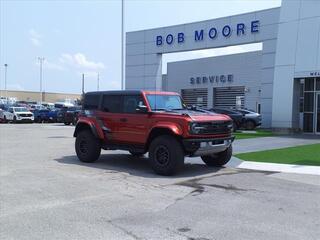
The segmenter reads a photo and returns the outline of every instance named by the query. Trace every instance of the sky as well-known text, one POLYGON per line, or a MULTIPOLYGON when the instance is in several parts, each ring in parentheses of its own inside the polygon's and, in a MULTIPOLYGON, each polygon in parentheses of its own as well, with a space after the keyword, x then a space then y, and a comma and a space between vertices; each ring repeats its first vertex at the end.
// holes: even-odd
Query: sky
MULTIPOLYGON (((66 0, 62 1, 48 0, 38 0, 34 1, 22 0, 0 0, 0 89, 4 89, 4 64, 8 64, 7 71, 7 89, 16 90, 39 91, 39 64, 38 57, 44 57, 43 72, 43 90, 49 92, 81 93, 81 75, 85 73, 85 91, 93 91, 97 89, 97 78, 98 72, 100 79, 100 90, 107 90, 120 89, 121 85, 121 0, 90 0, 86 1, 66 0)), ((211 19, 259 10, 281 6, 281 0, 160 0, 125 0, 124 26, 126 32, 173 25, 211 19)), ((169 54, 164 56, 163 73, 166 73, 166 62, 229 54, 261 49, 261 43, 247 46, 237 46, 220 49, 214 49, 183 53, 169 54)))

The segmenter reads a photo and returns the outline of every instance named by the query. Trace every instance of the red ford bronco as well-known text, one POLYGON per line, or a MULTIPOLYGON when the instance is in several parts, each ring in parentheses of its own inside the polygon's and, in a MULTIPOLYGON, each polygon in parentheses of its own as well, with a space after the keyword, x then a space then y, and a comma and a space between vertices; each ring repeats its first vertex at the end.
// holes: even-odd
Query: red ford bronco
POLYGON ((83 111, 80 115, 74 132, 76 153, 79 159, 84 162, 93 162, 99 158, 101 149, 108 150, 120 149, 129 151, 134 156, 142 155, 148 152, 152 167, 155 172, 162 175, 171 175, 177 172, 184 163, 184 156, 200 156, 208 166, 221 166, 227 163, 232 155, 232 143, 235 138, 231 135, 232 121, 228 116, 214 113, 195 108, 187 108, 179 94, 171 92, 137 91, 107 91, 105 92, 91 92, 84 94, 83 111))

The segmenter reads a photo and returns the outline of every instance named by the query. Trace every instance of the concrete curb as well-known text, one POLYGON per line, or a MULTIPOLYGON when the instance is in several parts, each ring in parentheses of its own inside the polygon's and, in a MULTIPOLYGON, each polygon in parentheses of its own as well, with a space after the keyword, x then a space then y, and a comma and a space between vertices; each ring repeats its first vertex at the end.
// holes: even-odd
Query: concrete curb
POLYGON ((232 157, 232 158, 226 166, 235 168, 248 169, 266 171, 276 172, 291 173, 304 174, 319 175, 320 177, 320 167, 318 166, 295 165, 288 164, 266 163, 259 162, 243 161, 235 157, 232 157))

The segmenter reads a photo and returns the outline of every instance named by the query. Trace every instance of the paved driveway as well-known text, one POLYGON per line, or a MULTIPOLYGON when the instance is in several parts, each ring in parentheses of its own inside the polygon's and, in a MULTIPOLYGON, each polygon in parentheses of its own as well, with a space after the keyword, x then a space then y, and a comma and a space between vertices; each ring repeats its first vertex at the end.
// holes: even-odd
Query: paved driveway
POLYGON ((320 239, 320 184, 318 176, 287 174, 227 168, 207 168, 197 157, 193 163, 188 158, 185 168, 179 175, 172 177, 161 177, 154 174, 150 169, 147 158, 136 158, 120 151, 104 152, 99 161, 92 164, 79 163, 74 152, 73 127, 53 125, 10 125, 0 125, 0 239, 30 239, 78 240, 87 239, 182 239, 186 240, 227 239, 276 239, 283 240, 320 239))

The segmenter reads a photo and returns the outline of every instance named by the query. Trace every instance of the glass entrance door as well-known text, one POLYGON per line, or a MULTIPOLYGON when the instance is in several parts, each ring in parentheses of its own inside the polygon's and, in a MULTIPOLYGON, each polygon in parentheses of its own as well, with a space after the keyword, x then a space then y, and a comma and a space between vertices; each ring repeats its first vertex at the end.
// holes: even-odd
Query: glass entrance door
POLYGON ((316 116, 316 127, 315 125, 316 133, 319 134, 320 134, 320 93, 316 93, 316 114, 315 112, 316 116))

